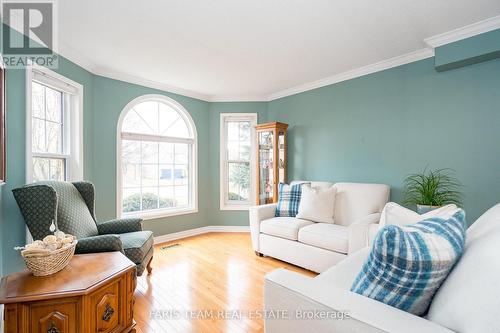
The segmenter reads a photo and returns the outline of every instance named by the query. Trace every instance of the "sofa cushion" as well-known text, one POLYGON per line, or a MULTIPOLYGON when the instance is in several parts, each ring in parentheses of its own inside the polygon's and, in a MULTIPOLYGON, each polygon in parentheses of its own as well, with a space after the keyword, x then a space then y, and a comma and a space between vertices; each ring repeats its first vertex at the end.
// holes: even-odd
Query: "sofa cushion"
POLYGON ((420 316, 426 313, 433 297, 462 254, 465 243, 465 213, 460 210, 447 220, 436 217, 425 220, 412 225, 403 226, 387 225, 377 235, 369 256, 351 287, 352 291, 407 312, 420 316))
POLYGON ((334 213, 334 207, 336 190, 333 186, 324 188, 322 187, 312 187, 309 185, 304 185, 302 188, 301 200, 300 201, 298 213, 295 217, 316 222, 330 223, 334 223, 333 217, 334 213))
POLYGON ((389 193, 390 189, 388 185, 378 184, 346 183, 336 183, 334 186, 337 190, 335 201, 335 205, 334 218, 335 224, 342 225, 349 225, 359 219, 374 213, 381 213, 389 198, 389 193))
POLYGON ((139 231, 135 232, 125 233, 119 235, 122 241, 124 251, 126 256, 132 261, 136 264, 140 264, 153 246, 153 233, 150 231, 139 231))
POLYGON ((462 257, 436 294, 429 310, 427 318, 434 322, 457 332, 500 332, 500 284, 499 280, 500 272, 500 253, 499 249, 500 239, 500 205, 499 203, 481 216, 467 231, 467 239, 465 249, 462 257))
POLYGON ((278 188, 278 200, 275 215, 277 217, 294 217, 297 215, 301 198, 302 188, 306 183, 298 183, 293 185, 289 185, 284 183, 279 183, 278 188))
POLYGON ((314 224, 302 227, 298 233, 298 241, 302 243, 314 246, 341 253, 347 254, 348 250, 348 227, 327 223, 314 223, 314 224))
POLYGON ((308 225, 313 224, 313 222, 308 221, 290 217, 277 217, 268 219, 261 222, 260 227, 260 232, 268 235, 275 236, 292 240, 298 240, 298 235, 299 229, 308 225))
POLYGON ((457 208, 456 204, 449 204, 426 213, 421 215, 413 211, 398 204, 393 202, 388 202, 385 206, 382 212, 380 221, 380 225, 382 226, 391 224, 396 225, 402 225, 413 224, 425 219, 437 216, 445 218, 449 218, 451 216, 456 212, 457 208))
POLYGON ((319 283, 324 283, 325 285, 332 286, 346 290, 350 290, 352 283, 358 274, 367 258, 370 251, 370 247, 366 247, 353 253, 336 265, 330 268, 313 279, 319 283))

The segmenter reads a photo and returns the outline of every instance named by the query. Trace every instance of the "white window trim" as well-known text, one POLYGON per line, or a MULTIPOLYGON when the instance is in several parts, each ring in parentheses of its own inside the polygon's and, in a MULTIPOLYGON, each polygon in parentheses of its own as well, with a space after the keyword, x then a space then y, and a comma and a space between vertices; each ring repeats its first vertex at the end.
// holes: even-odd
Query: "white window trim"
POLYGON ((248 210, 249 207, 253 205, 256 185, 255 154, 256 149, 255 146, 255 126, 257 125, 258 115, 257 113, 220 113, 220 184, 219 188, 220 196, 220 210, 248 210), (232 203, 226 199, 227 185, 226 181, 227 175, 227 157, 226 153, 227 139, 227 134, 225 128, 225 123, 228 121, 251 121, 251 145, 250 166, 251 180, 248 203, 243 204, 239 203, 232 203))
MULTIPOLYGON (((69 150, 70 154, 66 155, 68 163, 66 167, 66 180, 71 181, 83 180, 83 89, 83 85, 65 77, 55 72, 44 67, 33 64, 26 67, 26 183, 31 183, 33 180, 33 166, 32 159, 33 155, 32 146, 32 107, 31 103, 32 83, 36 76, 36 81, 40 82, 46 85, 65 92, 70 95, 69 101, 64 101, 71 104, 69 109, 73 113, 70 117, 69 131, 65 130, 64 135, 71 137, 66 137, 66 143, 69 139, 70 145, 69 150)), ((35 155, 51 157, 50 153, 38 153, 35 155)), ((56 154, 58 158, 65 154, 56 154)))
MULTIPOLYGON (((197 148, 198 144, 197 137, 197 132, 195 124, 190 114, 181 104, 166 96, 158 94, 146 94, 138 97, 129 102, 122 111, 119 118, 116 131, 117 132, 116 161, 116 175, 117 179, 116 196, 116 214, 117 218, 126 217, 137 217, 147 220, 196 213, 198 212, 198 171, 197 148), (178 111, 185 121, 193 138, 188 140, 180 138, 176 138, 172 140, 182 143, 185 142, 193 143, 191 151, 192 167, 190 171, 190 189, 192 192, 192 202, 191 206, 177 209, 158 209, 154 210, 123 214, 122 211, 122 173, 121 168, 122 126, 123 122, 128 112, 133 109, 136 105, 147 101, 157 101, 165 103, 178 111)), ((145 140, 150 139, 151 135, 146 135, 138 134, 145 140)), ((159 141, 156 137, 154 141, 159 141)))

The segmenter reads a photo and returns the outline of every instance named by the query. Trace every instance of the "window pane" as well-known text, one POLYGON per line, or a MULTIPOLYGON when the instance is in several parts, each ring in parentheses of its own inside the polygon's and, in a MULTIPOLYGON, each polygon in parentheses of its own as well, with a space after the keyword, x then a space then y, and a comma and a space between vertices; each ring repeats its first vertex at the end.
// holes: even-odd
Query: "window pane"
POLYGON ((188 126, 180 113, 165 103, 154 101, 149 101, 138 104, 131 110, 127 114, 123 122, 122 127, 122 132, 136 133, 174 137, 189 138, 191 137, 188 126))
POLYGON ((238 160, 239 158, 239 142, 237 141, 227 142, 228 156, 227 158, 230 160, 238 160))
POLYGON ((138 141, 123 140, 122 143, 122 163, 140 163, 141 161, 141 143, 138 141))
POLYGON ((179 207, 183 207, 188 205, 189 203, 189 189, 187 185, 185 186, 175 186, 174 190, 175 192, 175 196, 176 206, 179 207))
POLYGON ((140 187, 141 174, 140 173, 141 171, 140 164, 124 163, 122 163, 123 187, 140 187))
POLYGON ((237 122, 228 122, 227 125, 227 132, 228 130, 227 136, 227 140, 230 141, 235 141, 239 140, 239 123, 237 122))
POLYGON ((228 163, 228 200, 244 201, 248 200, 249 195, 250 181, 250 163, 228 163))
POLYGON ((159 208, 169 208, 174 207, 176 206, 174 196, 174 190, 173 186, 169 186, 165 187, 160 187, 159 190, 159 208))
POLYGON ((34 118, 32 120, 32 150, 35 152, 46 152, 45 139, 45 121, 34 118))
POLYGON ((169 135, 170 130, 175 123, 179 121, 179 122, 183 123, 183 120, 177 111, 176 111, 167 105, 163 103, 159 103, 159 119, 160 135, 169 136, 175 136, 170 134, 169 135))
POLYGON ((174 175, 173 169, 173 165, 171 164, 166 165, 162 164, 160 165, 159 166, 159 185, 162 186, 169 185, 173 185, 173 173, 174 175))
POLYGON ((247 121, 241 121, 243 122, 239 122, 239 140, 242 141, 249 141, 251 138, 251 123, 247 121))
POLYGON ((187 185, 188 183, 188 166, 186 165, 180 165, 176 164, 175 166, 174 173, 174 179, 175 185, 187 185))
POLYGON ((174 144, 172 143, 168 143, 160 142, 159 145, 159 163, 164 164, 170 164, 174 162, 174 144))
POLYGON ((151 163, 158 164, 158 143, 156 142, 142 142, 142 163, 151 163))
POLYGON ((34 159, 33 157, 33 181, 35 182, 49 179, 49 160, 44 158, 39 158, 35 157, 34 159))
POLYGON ((47 120, 46 124, 47 138, 47 152, 54 153, 62 153, 62 128, 61 124, 49 122, 47 120))
POLYGON ((33 157, 33 181, 53 180, 57 180, 61 181, 65 180, 65 159, 33 157))
POLYGON ((58 91, 46 87, 46 119, 52 121, 62 123, 62 92, 58 91))
POLYGON ((248 142, 241 142, 239 148, 239 159, 242 160, 250 160, 251 152, 251 146, 250 141, 246 141, 248 142))
POLYGON ((152 130, 147 124, 137 113, 133 108, 132 110, 127 113, 122 125, 122 132, 136 133, 151 134, 152 130))
POLYGON ((44 96, 44 86, 41 85, 35 82, 32 82, 32 94, 31 98, 32 102, 32 116, 38 118, 45 119, 45 111, 44 107, 45 103, 44 96))
POLYGON ((167 136, 173 137, 190 138, 189 133, 187 125, 181 117, 179 117, 166 131, 164 135, 167 136))
POLYGON ((158 207, 158 189, 157 187, 153 187, 151 188, 143 188, 142 193, 142 210, 150 210, 157 209, 158 207))
POLYGON ((148 101, 149 102, 144 102, 137 105, 134 108, 138 115, 150 130, 144 134, 159 135, 159 125, 158 102, 148 101))
POLYGON ((140 211, 141 205, 141 196, 139 187, 134 189, 124 189, 122 193, 123 193, 122 206, 123 212, 131 212, 140 211))
POLYGON ((175 144, 175 159, 174 163, 177 164, 188 164, 189 158, 189 153, 188 155, 189 149, 188 144, 175 144))
POLYGON ((65 163, 64 159, 50 159, 49 164, 49 174, 50 180, 54 180, 61 181, 65 180, 65 169, 64 167, 65 163))
POLYGON ((142 186, 158 186, 158 166, 156 165, 142 165, 142 176, 141 174, 142 182, 142 186))

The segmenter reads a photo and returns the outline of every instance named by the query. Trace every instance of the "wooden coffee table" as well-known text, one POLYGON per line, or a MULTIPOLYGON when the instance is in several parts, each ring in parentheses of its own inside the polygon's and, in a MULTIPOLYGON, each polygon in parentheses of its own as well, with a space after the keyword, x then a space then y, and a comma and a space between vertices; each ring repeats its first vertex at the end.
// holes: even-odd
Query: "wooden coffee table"
POLYGON ((44 277, 36 277, 27 271, 16 273, 3 277, 0 283, 0 303, 5 304, 5 333, 27 332, 68 333, 79 332, 134 332, 135 322, 133 318, 134 291, 136 286, 136 278, 135 265, 120 252, 107 252, 75 255, 67 267, 55 274, 44 277))

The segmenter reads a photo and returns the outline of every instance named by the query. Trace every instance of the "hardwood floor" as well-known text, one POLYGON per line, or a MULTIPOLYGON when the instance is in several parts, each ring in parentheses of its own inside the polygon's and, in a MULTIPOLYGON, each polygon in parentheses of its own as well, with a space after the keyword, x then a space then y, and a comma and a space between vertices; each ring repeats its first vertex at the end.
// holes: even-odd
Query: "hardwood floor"
POLYGON ((155 253, 153 263, 153 273, 149 276, 145 274, 138 279, 134 312, 138 332, 205 332, 209 333, 216 332, 263 332, 263 321, 259 319, 249 319, 247 314, 263 308, 263 289, 264 275, 274 269, 282 267, 311 276, 316 274, 272 258, 256 256, 251 246, 250 233, 209 233, 155 246, 155 253))

